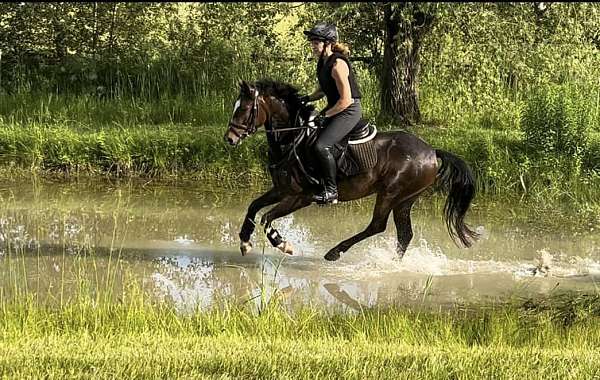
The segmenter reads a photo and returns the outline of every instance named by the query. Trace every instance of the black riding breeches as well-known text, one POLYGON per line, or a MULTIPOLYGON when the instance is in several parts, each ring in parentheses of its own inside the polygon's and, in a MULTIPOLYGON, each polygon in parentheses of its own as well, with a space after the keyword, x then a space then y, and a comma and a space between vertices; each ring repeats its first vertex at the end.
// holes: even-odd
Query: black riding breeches
POLYGON ((362 111, 359 99, 354 99, 354 103, 347 107, 346 109, 330 118, 323 130, 321 130, 314 147, 315 152, 321 163, 330 159, 329 158, 330 152, 333 145, 341 141, 344 137, 350 133, 362 117, 362 111))

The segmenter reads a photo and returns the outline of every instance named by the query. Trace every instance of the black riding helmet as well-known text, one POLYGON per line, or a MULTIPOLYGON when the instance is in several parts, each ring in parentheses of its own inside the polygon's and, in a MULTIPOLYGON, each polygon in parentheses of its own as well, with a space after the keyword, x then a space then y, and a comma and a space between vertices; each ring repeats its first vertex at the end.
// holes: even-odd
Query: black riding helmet
POLYGON ((328 24, 323 22, 317 24, 311 29, 303 32, 308 38, 310 40, 316 39, 325 42, 330 42, 335 43, 338 38, 337 28, 333 25, 328 24))

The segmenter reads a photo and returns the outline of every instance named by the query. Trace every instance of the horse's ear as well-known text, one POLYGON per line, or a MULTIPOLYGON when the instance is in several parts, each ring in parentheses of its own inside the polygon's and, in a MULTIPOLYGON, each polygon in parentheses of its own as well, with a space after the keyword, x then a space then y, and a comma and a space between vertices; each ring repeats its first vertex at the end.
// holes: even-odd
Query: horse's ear
POLYGON ((245 81, 244 80, 240 80, 239 82, 241 93, 246 95, 250 97, 251 95, 251 88, 249 84, 245 81))

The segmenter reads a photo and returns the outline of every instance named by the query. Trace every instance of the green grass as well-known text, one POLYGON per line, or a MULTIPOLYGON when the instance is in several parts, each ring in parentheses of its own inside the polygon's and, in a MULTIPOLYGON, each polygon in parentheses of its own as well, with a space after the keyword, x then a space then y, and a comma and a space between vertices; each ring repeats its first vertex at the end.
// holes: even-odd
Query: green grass
POLYGON ((199 97, 191 97, 182 95, 166 96, 150 100, 145 100, 129 96, 121 98, 102 98, 91 95, 57 95, 50 93, 19 93, 9 96, 5 96, 0 103, 0 124, 36 125, 60 125, 82 129, 96 130, 100 128, 121 127, 132 127, 163 124, 189 124, 198 126, 205 125, 226 125, 232 108, 237 88, 232 88, 229 98, 216 94, 199 97))
POLYGON ((531 155, 523 141, 523 133, 517 130, 503 130, 484 128, 477 126, 442 128, 418 127, 412 131, 436 148, 450 151, 465 159, 473 170, 480 196, 518 203, 527 208, 538 220, 549 220, 553 218, 567 225, 592 227, 600 225, 600 194, 597 190, 600 186, 600 172, 597 167, 596 158, 600 134, 593 134, 591 143, 584 162, 584 169, 580 171, 571 169, 568 161, 559 161, 554 165, 537 159, 531 155))
POLYGON ((17 167, 39 173, 61 172, 71 175, 82 174, 159 177, 180 176, 223 178, 234 180, 244 176, 246 180, 256 179, 260 174, 264 178, 263 160, 266 155, 266 144, 264 139, 251 139, 235 149, 228 147, 223 140, 225 130, 224 126, 196 127, 189 125, 149 125, 134 127, 115 127, 92 130, 73 128, 63 124, 48 126, 35 123, 24 126, 15 124, 3 126, 0 130, 0 164, 6 167, 17 167))
POLYGON ((336 340, 252 339, 200 337, 196 338, 146 335, 118 336, 95 339, 88 336, 56 336, 34 339, 12 341, 9 348, 6 343, 0 345, 0 372, 8 378, 87 378, 102 379, 106 378, 153 379, 177 378, 316 379, 363 379, 367 378, 398 379, 468 379, 491 378, 554 379, 589 379, 598 376, 600 354, 594 349, 568 349, 506 348, 409 345, 400 343, 336 340))
POLYGON ((180 316, 167 306, 142 304, 137 298, 119 305, 75 303, 58 308, 48 308, 29 303, 4 304, 0 312, 0 372, 4 377, 85 378, 345 378, 518 378, 591 378, 600 372, 598 347, 600 340, 597 296, 570 295, 565 299, 548 301, 555 306, 544 308, 544 301, 519 307, 515 304, 472 308, 455 308, 449 311, 406 310, 397 308, 364 310, 357 314, 318 311, 309 307, 295 312, 287 311, 275 302, 264 308, 259 314, 247 307, 233 306, 180 316), (561 318, 570 307, 575 318, 561 318))

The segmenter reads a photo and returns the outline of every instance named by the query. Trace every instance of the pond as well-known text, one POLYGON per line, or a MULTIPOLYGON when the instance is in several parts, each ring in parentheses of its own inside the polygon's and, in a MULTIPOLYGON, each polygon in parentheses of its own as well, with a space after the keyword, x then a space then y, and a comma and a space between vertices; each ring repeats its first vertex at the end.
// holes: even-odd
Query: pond
POLYGON ((291 307, 306 305, 354 310, 377 305, 450 305, 458 303, 503 301, 510 297, 544 294, 561 289, 594 291, 600 275, 600 234, 592 233, 574 237, 571 233, 537 228, 535 223, 520 224, 513 221, 514 205, 500 205, 478 198, 467 216, 467 222, 483 236, 471 249, 457 248, 449 236, 442 218, 443 198, 436 196, 423 197, 415 206, 412 213, 414 237, 404 258, 400 261, 395 252, 396 237, 392 217, 385 232, 356 245, 335 262, 324 261, 323 255, 338 242, 362 230, 370 221, 373 198, 327 207, 312 206, 275 221, 274 225, 285 238, 294 244, 296 253, 286 257, 268 244, 260 226, 253 236, 254 250, 245 257, 240 255, 238 234, 248 203, 265 189, 249 187, 235 190, 197 183, 176 183, 88 181, 55 182, 33 179, 28 181, 6 183, 0 187, 0 284, 4 298, 31 296, 50 302, 67 302, 84 293, 91 296, 102 294, 118 303, 135 283, 152 301, 172 303, 181 311, 212 307, 223 301, 259 302, 275 295, 291 307))

